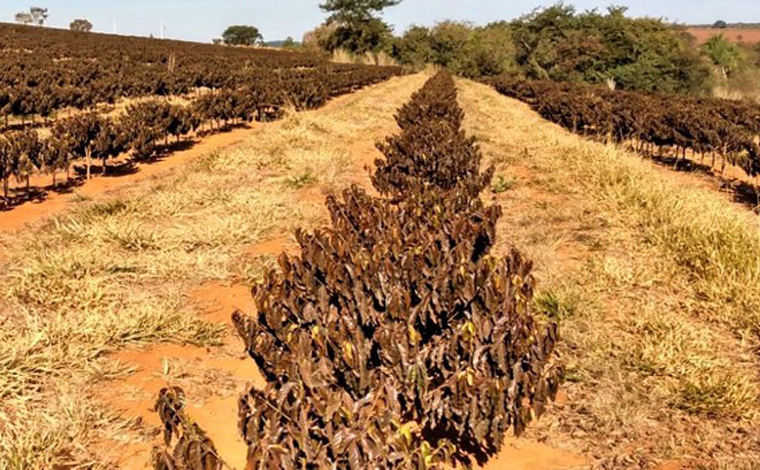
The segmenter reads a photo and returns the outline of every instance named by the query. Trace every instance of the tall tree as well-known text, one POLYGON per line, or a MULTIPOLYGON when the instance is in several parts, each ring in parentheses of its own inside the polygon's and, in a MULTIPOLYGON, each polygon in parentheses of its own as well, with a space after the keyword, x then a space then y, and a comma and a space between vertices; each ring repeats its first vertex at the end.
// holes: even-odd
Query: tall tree
POLYGON ((48 17, 48 9, 40 7, 30 7, 30 13, 32 17, 34 23, 39 26, 43 26, 48 17))
POLYGON ((222 35, 222 38, 227 45, 254 45, 261 41, 264 38, 256 27, 247 25, 234 25, 227 28, 222 35))
POLYGON ((368 21, 376 17, 383 9, 400 4, 402 0, 327 0, 319 7, 324 11, 331 14, 328 18, 328 22, 335 22, 350 25, 368 21))
POLYGON ((322 10, 330 14, 326 23, 336 28, 328 38, 320 46, 330 51, 337 49, 345 49, 356 54, 363 54, 367 52, 377 52, 385 47, 392 37, 392 28, 376 16, 386 8, 400 4, 402 0, 326 0, 319 6, 322 10))
POLYGON ((39 26, 43 26, 49 15, 47 8, 37 7, 31 7, 28 12, 20 12, 15 15, 15 21, 19 23, 25 24, 35 24, 39 26))
POLYGON ((85 19, 74 19, 70 24, 70 30, 77 32, 89 32, 92 30, 93 26, 91 22, 85 19))

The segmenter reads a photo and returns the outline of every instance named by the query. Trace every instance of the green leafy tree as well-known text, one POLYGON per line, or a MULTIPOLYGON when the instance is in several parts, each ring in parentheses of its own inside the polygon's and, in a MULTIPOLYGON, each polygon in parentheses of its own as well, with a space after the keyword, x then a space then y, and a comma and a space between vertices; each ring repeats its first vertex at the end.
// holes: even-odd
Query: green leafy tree
POLYGON ((579 14, 570 6, 560 4, 534 12, 510 23, 516 49, 516 61, 529 77, 578 82, 603 83, 611 79, 624 89, 672 92, 704 92, 710 88, 710 70, 690 44, 685 30, 656 19, 647 18, 635 19, 627 17, 625 7, 611 7, 604 13, 590 11, 579 14))
POLYGON ((720 29, 724 29, 728 26, 726 22, 722 20, 719 20, 714 23, 713 28, 720 29))
POLYGON ((362 54, 368 52, 376 52, 385 48, 392 42, 392 28, 386 23, 377 17, 384 9, 400 4, 401 0, 327 0, 319 7, 328 14, 327 25, 334 25, 335 29, 329 37, 320 43, 321 47, 329 51, 344 49, 356 54, 362 54))
POLYGON ((70 24, 70 30, 77 32, 91 32, 93 26, 91 22, 85 19, 74 19, 70 24))
POLYGON ((431 32, 429 28, 423 26, 413 25, 399 38, 394 41, 392 54, 396 59, 405 64, 412 65, 422 65, 435 63, 435 56, 432 44, 431 32))
POLYGON ((432 28, 413 26, 400 38, 394 42, 392 54, 397 60, 405 64, 414 65, 433 64, 446 67, 456 74, 471 77, 498 75, 515 71, 515 50, 510 29, 507 23, 496 23, 483 27, 475 27, 468 23, 447 21, 438 24, 432 28))
POLYGON ((742 55, 738 46, 728 41, 722 34, 711 38, 700 48, 707 56, 721 71, 724 76, 729 77, 739 70, 742 60, 742 55))
POLYGON ((481 28, 477 28, 469 35, 462 59, 455 62, 455 72, 468 77, 492 76, 516 72, 515 49, 510 28, 504 23, 494 23, 481 28))
POLYGON ((337 49, 345 49, 356 54, 363 54, 367 52, 376 52, 386 48, 390 43, 392 39, 392 30, 386 23, 379 19, 375 18, 350 25, 348 24, 337 26, 331 35, 327 36, 321 44, 322 48, 328 51, 333 51, 337 49))
POLYGON ((262 41, 263 37, 256 27, 248 25, 234 25, 227 28, 222 35, 222 38, 225 44, 232 45, 245 45, 250 46, 255 45, 262 41))
POLYGON ((328 18, 328 22, 334 22, 343 24, 354 25, 368 21, 374 18, 385 9, 399 4, 402 0, 327 0, 319 7, 324 11, 331 14, 328 18))

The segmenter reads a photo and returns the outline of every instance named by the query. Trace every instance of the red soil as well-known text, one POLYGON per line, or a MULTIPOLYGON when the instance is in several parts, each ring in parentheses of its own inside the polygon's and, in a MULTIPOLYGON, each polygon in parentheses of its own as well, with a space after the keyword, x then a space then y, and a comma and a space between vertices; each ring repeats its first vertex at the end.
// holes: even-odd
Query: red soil
MULTIPOLYGON (((96 176, 75 189, 70 193, 61 193, 50 191, 42 201, 25 203, 7 211, 0 210, 0 231, 13 231, 21 228, 25 225, 52 216, 69 208, 76 197, 85 197, 94 198, 112 190, 126 187, 136 182, 145 180, 155 175, 183 165, 195 158, 236 144, 244 140, 255 132, 261 124, 254 124, 253 126, 237 128, 227 132, 212 135, 199 140, 189 149, 174 152, 154 162, 135 164, 135 172, 120 176, 96 176)), ((42 188, 51 183, 51 178, 47 176, 38 176, 31 179, 32 186, 42 188)))
MULTIPOLYGON (((163 378, 165 363, 180 363, 188 369, 191 376, 196 376, 199 370, 218 371, 261 388, 265 387, 265 382, 253 361, 243 354, 244 345, 231 331, 222 348, 206 349, 190 346, 162 345, 141 351, 126 351, 116 354, 115 358, 138 369, 135 373, 124 379, 114 381, 101 389, 109 390, 105 399, 119 409, 125 418, 139 418, 147 430, 155 429, 160 424, 157 414, 151 411, 159 391, 169 383, 163 378)), ((187 386, 188 413, 211 438, 224 461, 232 468, 240 470, 245 468, 246 448, 237 430, 237 400, 244 387, 228 388, 200 384, 195 389, 187 386)), ((586 468, 590 462, 584 457, 527 439, 507 438, 503 452, 480 470, 545 470, 586 468)), ((256 311, 249 286, 209 283, 190 293, 191 299, 202 307, 208 320, 231 325, 231 313, 238 309, 250 315, 256 311)), ((161 445, 161 435, 155 435, 153 441, 121 445, 107 444, 112 447, 108 453, 117 463, 119 469, 138 470, 150 468, 150 450, 153 444, 161 445)), ((352 168, 346 176, 348 182, 358 184, 372 191, 364 168, 371 165, 380 154, 375 148, 373 140, 366 137, 362 139, 345 143, 352 157, 352 168)), ((254 256, 277 256, 283 252, 297 254, 298 248, 291 234, 278 234, 250 247, 248 254, 254 256)), ((326 188, 308 187, 301 190, 299 199, 304 203, 323 202, 326 188)), ((329 109, 354 99, 350 94, 333 100, 324 109, 329 109)), ((380 135, 388 135, 396 130, 392 124, 386 129, 377 130, 380 135)), ((192 157, 178 158, 174 155, 169 161, 178 164, 192 157)), ((212 150, 208 147, 195 155, 212 150)), ((227 145, 234 143, 237 139, 229 139, 227 145)), ((566 396, 562 395, 557 400, 566 400, 566 396)), ((246 133, 240 132, 240 140, 246 133)), ((0 226, 4 214, 0 214, 0 226)))
MULTIPOLYGON (((246 357, 220 357, 211 350, 191 346, 161 345, 142 351, 124 351, 113 356, 118 360, 139 370, 125 379, 114 381, 105 389, 110 391, 104 398, 119 409, 123 417, 137 419, 148 428, 157 428, 160 424, 157 414, 151 410, 158 392, 169 384, 162 376, 166 365, 180 361, 191 370, 197 367, 209 368, 230 374, 262 389, 266 383, 252 360, 246 357)), ((240 390, 228 392, 215 387, 204 387, 213 390, 213 395, 200 406, 193 406, 193 395, 188 397, 190 416, 204 429, 215 444, 220 455, 231 468, 245 469, 246 447, 237 430, 237 401, 240 390)), ((475 467, 481 470, 549 470, 586 468, 589 462, 585 457, 555 448, 539 442, 508 437, 500 454, 484 466, 475 467)), ((231 312, 238 309, 250 314, 256 311, 248 286, 225 286, 211 282, 191 293, 192 299, 207 308, 209 320, 230 323, 231 312)), ((150 468, 150 447, 161 443, 161 435, 156 435, 152 444, 140 443, 116 446, 113 452, 121 469, 138 470, 150 468)), ((295 246, 289 238, 281 237, 254 245, 250 252, 263 256, 295 251, 295 246)), ((242 351, 244 346, 238 339, 229 335, 226 346, 242 351)), ((565 394, 559 394, 558 401, 567 400, 565 394)), ((675 470, 680 467, 666 467, 662 470, 675 470)))
POLYGON ((733 28, 719 29, 706 27, 706 28, 691 27, 686 30, 696 38, 697 45, 703 44, 711 38, 715 36, 723 35, 728 41, 736 43, 749 43, 751 44, 760 43, 760 29, 749 29, 733 28))
POLYGON ((477 469, 486 470, 566 470, 587 468, 589 463, 584 457, 565 451, 553 448, 545 444, 525 439, 510 438, 506 439, 500 454, 482 467, 478 466, 477 469))

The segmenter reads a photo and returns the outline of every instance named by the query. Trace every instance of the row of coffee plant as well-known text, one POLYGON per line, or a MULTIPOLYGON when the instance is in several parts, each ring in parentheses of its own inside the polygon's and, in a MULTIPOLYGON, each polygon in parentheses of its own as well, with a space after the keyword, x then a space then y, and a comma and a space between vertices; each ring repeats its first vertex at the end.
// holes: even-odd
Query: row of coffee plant
POLYGON ((331 97, 382 81, 400 73, 399 69, 378 67, 362 70, 352 74, 324 75, 314 72, 309 76, 301 76, 288 82, 274 80, 263 86, 250 85, 203 93, 187 105, 175 104, 163 99, 155 98, 128 105, 124 113, 116 117, 105 117, 93 111, 75 114, 55 121, 52 126, 52 135, 42 140, 35 131, 30 129, 10 131, 0 135, 0 179, 3 183, 3 202, 7 206, 13 203, 9 190, 11 178, 25 183, 29 192, 29 176, 35 173, 48 173, 55 186, 57 173, 64 172, 68 178, 73 162, 82 161, 85 166, 86 178, 90 177, 92 160, 102 159, 104 172, 109 160, 128 152, 136 159, 150 159, 161 149, 160 144, 173 137, 177 139, 199 129, 205 122, 210 129, 218 130, 228 123, 258 120, 267 121, 280 117, 284 106, 293 106, 297 109, 308 109, 320 107, 331 97))
MULTIPOLYGON (((479 196, 493 175, 493 169, 482 170, 480 149, 461 130, 463 114, 456 101, 456 89, 451 76, 443 71, 428 81, 396 115, 401 132, 378 146, 387 158, 379 160, 371 181, 381 197, 372 196, 355 186, 327 202, 332 224, 313 233, 297 232, 300 256, 281 255, 278 270, 273 270, 252 290, 258 311, 252 317, 237 311, 232 318, 249 354, 268 381, 264 390, 249 388, 239 401, 239 429, 248 445, 247 469, 440 469, 486 461, 498 452, 509 429, 520 434, 532 418, 540 415, 555 394, 564 373, 556 358, 557 325, 530 312, 534 283, 530 262, 514 250, 503 258, 492 253, 501 207, 484 205, 479 196)), ((220 469, 223 465, 208 437, 186 416, 184 391, 169 386, 162 391, 155 406, 165 426, 166 447, 154 452, 154 468, 220 469)))
POLYGON ((90 110, 98 104, 116 103, 119 99, 151 96, 188 95, 200 89, 233 90, 243 87, 252 87, 266 94, 283 91, 294 96, 294 103, 323 99, 351 87, 368 74, 373 75, 378 67, 329 63, 313 55, 264 49, 236 48, 191 43, 99 34, 83 34, 45 28, 0 24, 0 115, 6 123, 11 116, 20 118, 22 122, 39 115, 47 120, 59 110, 90 110))
POLYGON ((543 117, 581 135, 618 143, 632 143, 634 148, 644 154, 662 156, 665 149, 672 149, 677 163, 679 158, 685 158, 688 150, 703 161, 709 156, 711 166, 716 166, 716 157, 721 158, 721 172, 727 164, 738 166, 750 177, 760 175, 760 105, 721 99, 610 90, 606 88, 588 85, 560 83, 548 81, 524 81, 505 78, 485 80, 503 94, 527 102, 543 117))

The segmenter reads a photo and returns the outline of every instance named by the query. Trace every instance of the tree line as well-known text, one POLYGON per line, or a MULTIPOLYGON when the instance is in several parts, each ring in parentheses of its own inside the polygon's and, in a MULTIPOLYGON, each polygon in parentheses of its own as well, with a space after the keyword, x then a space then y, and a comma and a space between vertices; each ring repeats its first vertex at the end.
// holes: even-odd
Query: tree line
POLYGON ((497 21, 481 26, 459 21, 444 21, 431 26, 414 25, 399 35, 394 35, 392 28, 378 16, 382 10, 401 3, 395 0, 332 0, 321 5, 329 15, 325 23, 304 37, 305 46, 329 52, 343 49, 362 57, 366 53, 383 54, 404 65, 419 66, 434 64, 449 68, 454 73, 472 78, 508 74, 525 79, 548 80, 576 83, 605 84, 626 90, 706 95, 718 86, 751 91, 760 89, 760 56, 749 47, 740 48, 723 41, 719 45, 729 53, 715 53, 715 47, 697 45, 684 27, 664 22, 660 19, 628 17, 625 7, 611 7, 605 11, 595 10, 580 12, 570 5, 561 3, 547 8, 539 9, 513 20, 497 21), (728 73, 741 75, 729 81, 721 73, 721 61, 738 62, 743 64, 728 73))

